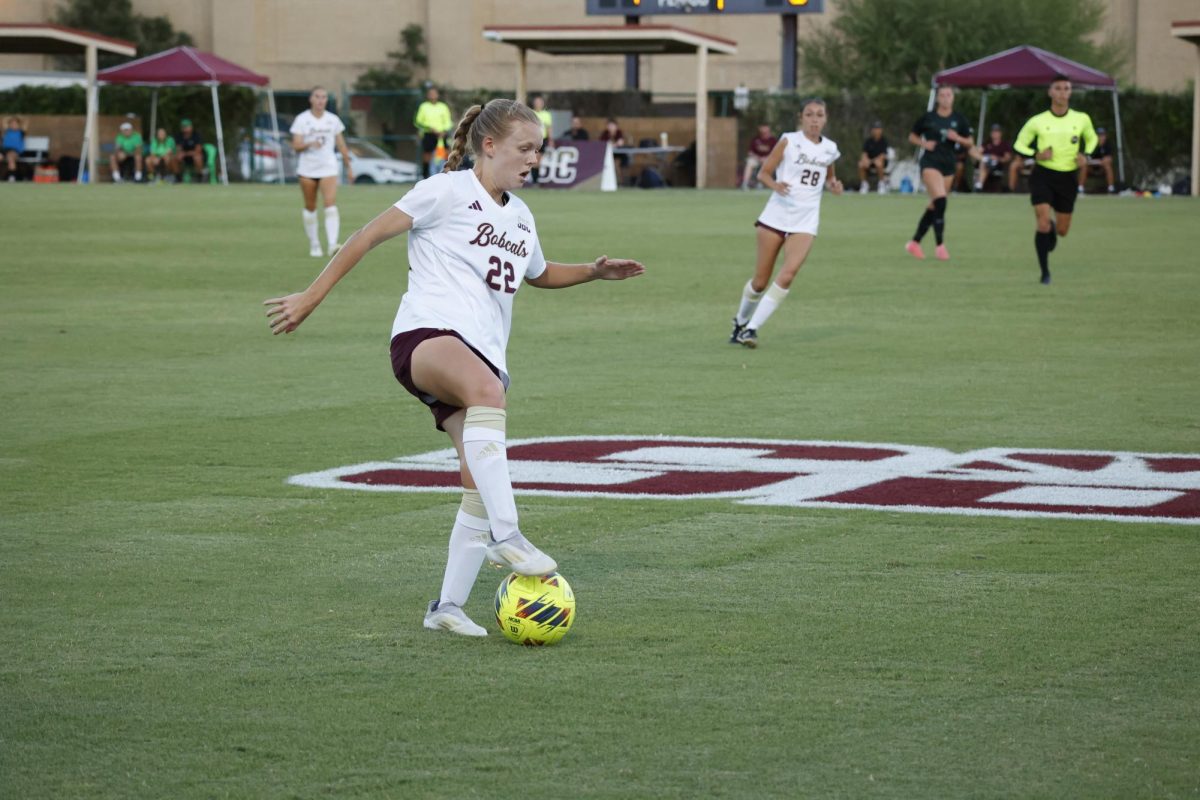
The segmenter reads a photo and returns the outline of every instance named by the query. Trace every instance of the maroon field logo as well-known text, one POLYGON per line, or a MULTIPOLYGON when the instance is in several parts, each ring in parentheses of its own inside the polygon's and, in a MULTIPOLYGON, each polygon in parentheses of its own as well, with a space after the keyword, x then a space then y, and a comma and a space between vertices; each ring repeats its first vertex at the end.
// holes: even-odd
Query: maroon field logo
MULTIPOLYGON (((525 495, 677 500, 725 498, 740 504, 796 507, 866 509, 910 512, 1200 524, 1200 455, 992 448, 959 453, 933 447, 847 442, 617 436, 609 437, 556 437, 510 441, 507 452, 515 490, 525 495)), ((365 463, 294 476, 288 482, 309 487, 385 491, 450 491, 460 486, 456 452, 450 448, 386 461, 365 463)))

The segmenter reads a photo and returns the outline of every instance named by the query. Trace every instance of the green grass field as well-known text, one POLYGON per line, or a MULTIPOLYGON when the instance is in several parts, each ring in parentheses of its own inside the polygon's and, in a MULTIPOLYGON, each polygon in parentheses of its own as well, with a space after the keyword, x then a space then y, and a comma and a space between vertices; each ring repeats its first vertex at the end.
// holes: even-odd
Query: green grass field
MULTIPOLYGON (((0 542, 0 796, 13 798, 358 797, 426 798, 1195 797, 1200 793, 1200 533, 1198 526, 753 506, 722 500, 676 501, 519 497, 524 529, 559 560, 579 599, 578 623, 560 647, 535 650, 422 630, 424 604, 437 593, 457 494, 313 490, 284 483, 293 474, 441 449, 449 442, 391 377, 387 336, 407 271, 403 240, 376 249, 294 336, 270 337, 260 300, 305 287, 321 265, 307 256, 295 187, 54 187, 0 186, 2 424, 0 542)), ((947 215, 951 263, 914 262, 901 250, 921 211, 915 197, 826 197, 822 234, 805 269, 753 352, 726 344, 729 321, 751 267, 760 193, 624 192, 617 195, 528 193, 549 258, 579 262, 603 253, 643 259, 649 272, 638 281, 519 293, 510 349, 509 437, 632 434, 899 443, 969 450, 990 446, 1200 453, 1200 280, 1195 199, 1085 198, 1052 259, 1053 285, 1038 285, 1027 197, 952 197, 947 215)), ((347 187, 339 199, 345 234, 389 206, 397 190, 347 187)), ((500 572, 484 568, 467 611, 485 625, 500 572)))

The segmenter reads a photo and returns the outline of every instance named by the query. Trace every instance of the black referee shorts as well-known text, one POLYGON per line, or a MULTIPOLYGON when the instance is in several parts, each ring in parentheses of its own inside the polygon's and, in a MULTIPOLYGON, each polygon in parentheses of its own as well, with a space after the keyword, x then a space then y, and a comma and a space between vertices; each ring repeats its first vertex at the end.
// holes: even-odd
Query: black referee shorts
POLYGON ((1078 169, 1066 172, 1044 168, 1040 165, 1035 165, 1029 178, 1031 205, 1049 204, 1056 212, 1068 214, 1073 213, 1078 189, 1078 169))

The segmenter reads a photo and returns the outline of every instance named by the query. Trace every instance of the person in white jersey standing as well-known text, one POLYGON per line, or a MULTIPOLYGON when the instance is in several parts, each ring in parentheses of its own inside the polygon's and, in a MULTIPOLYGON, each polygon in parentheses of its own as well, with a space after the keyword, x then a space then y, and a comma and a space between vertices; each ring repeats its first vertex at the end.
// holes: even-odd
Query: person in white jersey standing
POLYGON ((315 87, 309 96, 310 109, 298 115, 290 128, 293 149, 298 153, 297 173, 304 200, 303 221, 305 232, 309 241, 311 256, 333 255, 339 247, 340 216, 336 203, 338 171, 335 149, 343 158, 347 182, 353 182, 350 154, 342 134, 346 127, 335 114, 327 110, 328 94, 323 87, 315 87), (324 207, 324 224, 327 241, 327 250, 322 250, 319 237, 316 205, 318 190, 322 195, 324 207))
POLYGON ((755 349, 759 331, 787 295, 791 284, 806 260, 818 231, 820 206, 823 191, 826 186, 835 194, 842 194, 843 186, 834 173, 833 164, 841 156, 836 144, 822 135, 827 119, 824 101, 814 98, 803 102, 799 116, 800 130, 783 134, 759 170, 758 182, 773 191, 762 213, 755 224, 757 229, 757 257, 754 275, 745 285, 728 342, 755 349), (784 252, 783 265, 773 283, 771 279, 780 249, 784 252))
POLYGON ((485 557, 524 576, 554 572, 558 564, 521 534, 506 454, 506 392, 509 382, 505 356, 514 296, 523 281, 538 288, 562 288, 594 280, 620 280, 641 275, 645 269, 638 261, 601 256, 589 264, 565 264, 545 261, 531 212, 511 191, 521 187, 537 164, 545 130, 533 110, 514 100, 498 99, 468 110, 456 129, 444 172, 423 180, 394 205, 351 236, 306 291, 264 301, 273 333, 293 333, 334 287, 372 248, 398 235, 408 232, 408 286, 392 326, 391 357, 396 380, 431 409, 437 427, 449 435, 459 455, 463 497, 450 537, 448 559, 439 598, 429 604, 423 626, 471 636, 487 635, 462 610, 485 557), (469 149, 476 162, 471 170, 457 170, 469 149))

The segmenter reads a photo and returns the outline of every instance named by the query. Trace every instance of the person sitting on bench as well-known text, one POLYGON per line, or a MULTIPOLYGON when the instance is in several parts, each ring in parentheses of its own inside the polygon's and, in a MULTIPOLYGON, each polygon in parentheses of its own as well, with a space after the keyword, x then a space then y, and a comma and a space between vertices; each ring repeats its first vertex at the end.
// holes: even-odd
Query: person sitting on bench
POLYGON ((14 115, 6 118, 2 144, 0 150, 3 154, 7 180, 11 182, 18 180, 19 168, 19 159, 25 148, 25 137, 27 129, 27 123, 20 117, 14 115))
POLYGON ((142 179, 143 160, 142 162, 143 141, 140 133, 134 131, 132 123, 127 121, 121 123, 119 132, 115 138, 113 152, 110 158, 110 169, 114 183, 121 183, 129 166, 133 166, 133 180, 139 183, 142 179))

